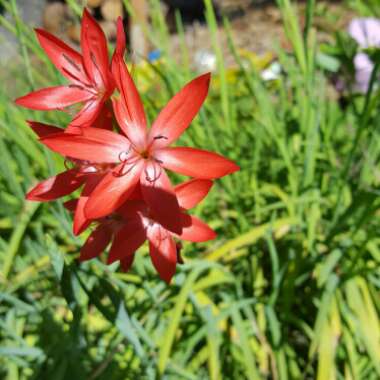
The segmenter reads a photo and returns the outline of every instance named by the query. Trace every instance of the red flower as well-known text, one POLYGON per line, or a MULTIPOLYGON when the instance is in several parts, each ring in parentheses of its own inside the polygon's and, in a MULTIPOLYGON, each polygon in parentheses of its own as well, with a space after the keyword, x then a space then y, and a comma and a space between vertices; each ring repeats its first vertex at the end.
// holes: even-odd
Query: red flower
MULTIPOLYGON (((214 239, 216 235, 214 231, 198 218, 188 215, 185 211, 197 205, 208 193, 212 185, 212 181, 196 179, 181 184, 175 187, 174 191, 180 207, 180 221, 182 228, 181 234, 174 234, 158 222, 155 214, 142 199, 141 191, 134 191, 133 200, 129 200, 111 216, 98 221, 98 226, 90 235, 81 250, 80 260, 85 261, 99 256, 105 249, 111 241, 113 241, 108 258, 108 264, 120 260, 122 269, 127 271, 132 264, 136 250, 147 240, 149 241, 151 261, 162 279, 169 283, 175 271, 179 253, 173 237, 194 242, 202 242, 214 239)), ((65 204, 70 209, 76 206, 74 200, 65 204)))
POLYGON ((79 128, 77 134, 63 133, 44 137, 40 140, 51 149, 65 156, 98 164, 116 166, 99 183, 91 194, 85 206, 85 215, 90 219, 97 219, 108 215, 120 207, 128 198, 140 181, 143 198, 162 226, 180 235, 182 230, 179 205, 169 179, 164 169, 168 169, 184 175, 204 179, 214 179, 237 171, 239 167, 231 161, 215 153, 192 148, 180 147, 171 148, 167 146, 178 138, 189 125, 203 103, 208 91, 210 74, 202 75, 185 86, 168 104, 161 112, 150 130, 147 129, 145 114, 138 92, 121 57, 116 57, 113 71, 121 95, 119 99, 113 101, 114 111, 120 127, 126 136, 109 131, 92 128, 79 128))
MULTIPOLYGON (((88 126, 93 124, 99 116, 104 122, 109 127, 109 111, 106 106, 106 102, 112 94, 115 88, 115 83, 112 76, 109 63, 106 37, 100 27, 85 8, 82 19, 81 40, 82 55, 49 33, 40 29, 36 29, 37 38, 50 59, 58 69, 71 83, 67 86, 58 86, 41 89, 19 98, 15 100, 17 104, 31 109, 42 110, 62 109, 76 103, 84 103, 83 109, 73 118, 72 125, 79 126, 88 126)), ((117 24, 117 45, 114 56, 123 55, 125 48, 125 37, 121 17, 117 24)))

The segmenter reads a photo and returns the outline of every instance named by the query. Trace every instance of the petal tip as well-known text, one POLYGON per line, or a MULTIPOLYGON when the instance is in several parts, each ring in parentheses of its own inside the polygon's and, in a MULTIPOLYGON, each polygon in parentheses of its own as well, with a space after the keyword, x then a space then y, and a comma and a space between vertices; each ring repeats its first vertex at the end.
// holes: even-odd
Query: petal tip
POLYGON ((113 257, 110 253, 107 258, 107 265, 110 265, 119 260, 117 257, 113 257))
POLYGON ((74 236, 79 236, 82 231, 81 231, 79 227, 74 224, 73 227, 73 232, 74 236))
POLYGON ((42 183, 38 183, 26 193, 25 198, 26 200, 31 201, 42 202, 46 202, 47 200, 40 196, 44 194, 40 190, 40 184, 42 183))
POLYGON ((87 8, 88 7, 84 7, 82 15, 82 18, 88 17, 92 17, 92 16, 90 12, 87 8))
POLYGON ((34 30, 35 34, 36 32, 37 38, 44 37, 44 36, 46 32, 46 31, 40 28, 34 28, 34 30))
POLYGON ((19 106, 30 109, 35 109, 35 107, 31 104, 30 99, 30 94, 26 94, 26 95, 19 97, 14 100, 14 103, 18 106, 19 106))
POLYGON ((195 77, 195 81, 201 82, 205 82, 204 83, 208 90, 211 80, 211 72, 206 72, 208 73, 203 74, 196 78, 195 77))
POLYGON ((81 263, 87 261, 87 259, 81 256, 79 256, 78 261, 81 263))
POLYGON ((34 191, 32 190, 25 195, 25 199, 28 201, 39 201, 41 200, 37 198, 39 197, 34 195, 34 191))
POLYGON ((14 103, 19 106, 24 106, 23 104, 23 100, 24 96, 20 96, 22 97, 17 97, 19 98, 14 99, 14 103))
POLYGON ((161 274, 159 275, 162 280, 168 285, 170 285, 171 281, 175 274, 176 273, 171 273, 173 274, 161 275, 161 274))
POLYGON ((236 172, 240 170, 241 169, 239 165, 238 165, 233 162, 232 161, 231 170, 231 174, 236 172))
POLYGON ((211 79, 212 73, 210 72, 206 72, 208 73, 203 74, 204 78, 208 81, 212 80, 211 79))

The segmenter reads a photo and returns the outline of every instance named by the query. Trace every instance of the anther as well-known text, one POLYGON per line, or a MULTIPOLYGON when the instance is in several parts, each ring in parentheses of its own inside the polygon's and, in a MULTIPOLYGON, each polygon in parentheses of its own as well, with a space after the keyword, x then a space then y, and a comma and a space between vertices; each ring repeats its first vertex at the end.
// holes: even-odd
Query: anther
POLYGON ((71 88, 76 88, 80 90, 83 90, 84 92, 85 88, 84 90, 83 86, 76 84, 69 84, 68 87, 71 88))
POLYGON ((162 171, 161 165, 160 167, 159 165, 159 169, 157 174, 156 165, 153 165, 153 178, 151 178, 149 174, 147 169, 144 170, 145 174, 145 177, 148 182, 153 183, 157 180, 158 180, 161 175, 162 171))
POLYGON ((119 156, 118 157, 120 162, 124 163, 128 160, 128 156, 131 150, 131 145, 127 150, 127 151, 120 152, 119 156))
POLYGON ((162 135, 158 135, 154 137, 154 140, 158 140, 163 139, 168 140, 168 138, 166 136, 162 135))

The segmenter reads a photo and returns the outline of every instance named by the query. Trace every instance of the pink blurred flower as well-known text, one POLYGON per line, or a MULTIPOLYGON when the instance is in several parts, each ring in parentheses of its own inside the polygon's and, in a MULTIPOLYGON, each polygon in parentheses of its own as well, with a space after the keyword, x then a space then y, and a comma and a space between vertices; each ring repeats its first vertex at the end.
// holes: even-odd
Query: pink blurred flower
MULTIPOLYGON (((373 18, 360 18, 352 20, 348 28, 348 32, 352 38, 356 41, 361 49, 374 48, 380 48, 380 20, 373 18)), ((357 92, 366 93, 368 89, 374 65, 369 56, 363 52, 358 52, 354 58, 355 74, 355 84, 354 88, 357 92)))
POLYGON ((364 53, 357 53, 354 59, 355 73, 355 90, 361 93, 366 93, 368 89, 374 65, 368 55, 364 53))
POLYGON ((361 48, 380 47, 380 20, 373 18, 358 18, 352 20, 348 27, 348 32, 353 39, 358 43, 361 48))

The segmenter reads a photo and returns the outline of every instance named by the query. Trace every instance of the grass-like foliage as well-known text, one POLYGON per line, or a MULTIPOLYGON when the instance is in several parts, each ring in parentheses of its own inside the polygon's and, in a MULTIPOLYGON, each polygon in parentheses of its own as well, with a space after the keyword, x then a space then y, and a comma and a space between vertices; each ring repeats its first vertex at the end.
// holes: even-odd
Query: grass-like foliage
MULTIPOLYGON (((2 5, 13 19, 0 17, 0 24, 18 37, 21 58, 17 64, 1 68, 0 111, 0 377, 9 380, 42 379, 195 379, 320 379, 380 379, 380 226, 379 211, 380 97, 375 72, 368 93, 362 96, 347 95, 343 104, 333 97, 321 51, 313 24, 315 1, 307 1, 302 26, 296 10, 288 0, 278 0, 287 37, 292 47, 292 53, 277 49, 283 72, 277 80, 269 83, 262 80, 256 67, 248 64, 235 48, 228 22, 223 22, 238 69, 231 76, 219 46, 217 24, 210 0, 206 0, 206 18, 217 59, 218 73, 213 76, 210 94, 200 114, 182 138, 182 143, 212 150, 227 156, 241 166, 241 171, 217 182, 209 198, 194 211, 217 231, 218 237, 213 243, 184 245, 185 264, 180 266, 170 287, 159 279, 152 267, 146 248, 141 250, 131 271, 126 274, 100 260, 79 264, 77 258, 84 237, 77 238, 71 233, 70 217, 59 201, 48 205, 24 201, 24 195, 33 184, 63 168, 63 160, 41 147, 24 120, 31 119, 64 126, 70 118, 62 113, 38 113, 16 107, 11 100, 31 90, 63 81, 43 54, 30 28, 22 23, 15 0, 1 0, 2 5)), ((150 120, 176 91, 194 76, 188 64, 190 53, 183 44, 183 61, 178 63, 168 55, 170 41, 158 1, 151 0, 152 26, 146 33, 154 45, 161 49, 164 58, 153 65, 145 63, 132 69, 150 120)), ((74 11, 81 13, 81 9, 75 1, 70 1, 74 11)), ((182 21, 177 16, 178 32, 183 33, 182 21)))

